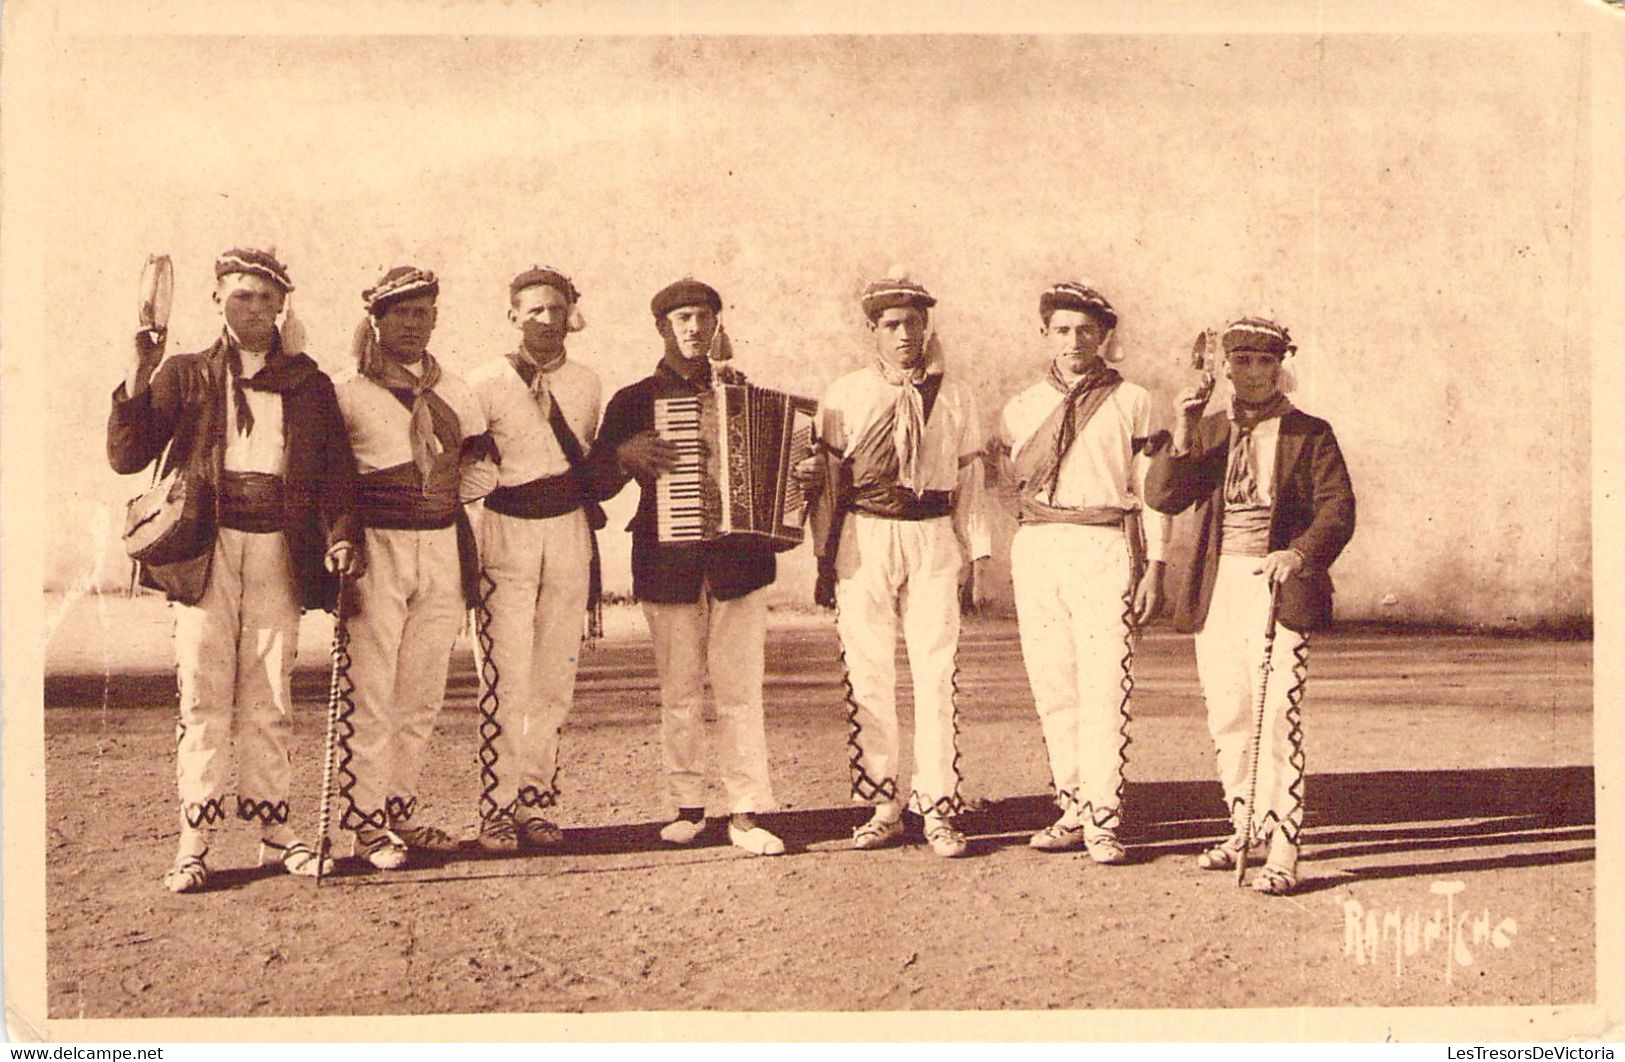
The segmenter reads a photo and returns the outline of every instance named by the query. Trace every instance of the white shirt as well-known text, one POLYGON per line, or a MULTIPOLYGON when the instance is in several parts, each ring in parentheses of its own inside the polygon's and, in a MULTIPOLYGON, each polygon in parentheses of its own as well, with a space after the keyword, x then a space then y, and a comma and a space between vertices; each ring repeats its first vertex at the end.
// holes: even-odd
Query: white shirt
MULTIPOLYGON (((546 415, 506 356, 487 361, 470 373, 468 381, 482 411, 501 456, 496 486, 509 487, 565 473, 570 468, 546 415)), ((550 395, 585 453, 595 440, 602 404, 602 385, 596 371, 568 360, 547 374, 550 395)))
MULTIPOLYGON (((980 459, 982 440, 974 391, 954 376, 944 376, 927 420, 921 443, 921 490, 960 492, 954 511, 955 529, 973 559, 991 555, 991 534, 981 502, 982 468, 980 459)), ((818 415, 818 436, 825 444, 849 458, 870 427, 893 412, 898 391, 872 364, 836 379, 826 391, 818 415)))
MULTIPOLYGON (((238 430, 236 403, 228 380, 225 434, 224 469, 228 471, 253 472, 281 475, 284 471, 284 442, 282 397, 280 393, 243 388, 253 420, 252 432, 245 435, 238 430)), ((267 353, 240 350, 243 381, 253 376, 265 365, 267 353)))
MULTIPOLYGON (((410 439, 411 413, 389 390, 357 372, 351 371, 335 382, 338 403, 347 427, 358 473, 366 473, 413 462, 410 439)), ((483 410, 468 384, 442 366, 441 378, 434 392, 451 407, 459 419, 461 432, 465 439, 483 433, 487 426, 483 410)), ((405 367, 415 374, 421 374, 420 362, 405 367)))
MULTIPOLYGON (((1053 496, 1040 492, 1037 500, 1062 508, 1108 507, 1142 511, 1148 560, 1163 560, 1172 525, 1166 516, 1143 505, 1144 483, 1151 462, 1144 453, 1134 454, 1132 440, 1149 438, 1152 429, 1150 396, 1143 388, 1126 380, 1121 382, 1088 422, 1062 459, 1053 496)), ((1014 454, 1033 442, 1035 434, 1066 396, 1045 379, 1030 386, 1008 401, 994 430, 996 442, 1014 454)))

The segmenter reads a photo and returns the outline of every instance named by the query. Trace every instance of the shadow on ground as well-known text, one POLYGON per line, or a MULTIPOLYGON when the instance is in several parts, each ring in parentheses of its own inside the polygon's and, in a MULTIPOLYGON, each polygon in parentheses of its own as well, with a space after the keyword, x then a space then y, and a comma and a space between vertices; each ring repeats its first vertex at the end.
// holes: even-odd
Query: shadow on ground
MULTIPOLYGON (((1408 853, 1459 853, 1462 849, 1559 844, 1596 839, 1592 767, 1571 767, 1351 773, 1310 776, 1305 855, 1321 867, 1333 861, 1408 853)), ((1195 854, 1227 833, 1218 783, 1178 781, 1127 784, 1124 803, 1131 811, 1120 834, 1130 846, 1132 862, 1195 854)), ((662 821, 566 829, 564 845, 549 850, 496 854, 481 851, 469 841, 458 853, 419 856, 420 869, 460 862, 674 852, 657 837, 662 821)), ((1410 877, 1591 861, 1595 849, 1566 847, 1550 851, 1521 851, 1469 859, 1446 858, 1339 868, 1340 874, 1305 881, 1303 891, 1338 886, 1353 879, 1410 877)), ((985 802, 960 817, 974 858, 1008 846, 1025 846, 1029 835, 1054 821, 1055 805, 1046 796, 1023 796, 985 802)), ((842 847, 867 814, 866 807, 804 809, 760 816, 762 823, 782 837, 790 852, 842 847)), ((725 820, 712 819, 689 851, 728 846, 725 820)), ((919 818, 910 814, 908 841, 919 842, 919 818)), ((341 860, 338 877, 360 872, 358 867, 341 860)), ((243 884, 264 872, 242 871, 243 884)))

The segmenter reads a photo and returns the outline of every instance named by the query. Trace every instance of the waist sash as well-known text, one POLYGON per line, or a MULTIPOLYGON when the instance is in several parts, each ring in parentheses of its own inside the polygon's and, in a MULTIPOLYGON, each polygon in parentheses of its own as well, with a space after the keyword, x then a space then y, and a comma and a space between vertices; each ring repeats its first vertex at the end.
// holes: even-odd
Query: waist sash
POLYGON ((362 526, 384 529, 433 530, 452 526, 460 510, 457 493, 458 477, 454 463, 448 473, 438 471, 424 484, 414 464, 408 463, 357 476, 355 497, 357 518, 362 526))
POLYGON ((581 509, 588 501, 579 476, 571 471, 556 475, 539 478, 520 485, 498 488, 487 495, 484 501, 487 510, 508 516, 529 519, 543 519, 562 515, 581 509))
POLYGON ((1272 512, 1268 506, 1256 507, 1244 507, 1225 505, 1220 541, 1222 553, 1258 557, 1266 556, 1269 551, 1269 535, 1272 512))
POLYGON ((862 485, 854 488, 850 502, 851 509, 864 514, 892 520, 917 521, 951 516, 954 502, 954 491, 927 491, 918 495, 894 483, 862 485))
POLYGON ((1024 493, 1019 497, 1018 520, 1021 525, 1047 523, 1117 527, 1123 525, 1127 511, 1116 506, 1097 506, 1074 508, 1054 506, 1039 501, 1033 496, 1024 493))
POLYGON ((223 471, 220 482, 219 514, 220 526, 250 533, 268 533, 282 530, 284 511, 284 485, 282 477, 274 474, 253 472, 223 471))

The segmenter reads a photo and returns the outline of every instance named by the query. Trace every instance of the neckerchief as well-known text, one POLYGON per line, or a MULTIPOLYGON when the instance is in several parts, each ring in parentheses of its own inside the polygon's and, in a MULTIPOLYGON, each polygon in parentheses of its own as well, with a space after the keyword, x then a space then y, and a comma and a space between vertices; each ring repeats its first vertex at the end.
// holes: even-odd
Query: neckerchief
POLYGON ((910 370, 894 367, 883 358, 876 357, 876 367, 887 384, 898 390, 894 399, 892 434, 899 467, 898 484, 918 495, 923 494, 923 438, 926 421, 924 402, 920 389, 928 374, 924 364, 910 370))
POLYGON ((409 409, 411 418, 410 440, 414 463, 426 484, 438 458, 447 453, 447 446, 436 431, 436 421, 440 420, 452 438, 459 439, 461 434, 460 424, 454 410, 432 391, 443 375, 432 354, 424 352, 421 375, 416 375, 389 357, 371 358, 363 371, 368 378, 397 395, 409 409))
POLYGON ((1284 394, 1277 393, 1272 399, 1260 406, 1247 406, 1233 399, 1229 415, 1232 422, 1230 462, 1224 489, 1225 504, 1235 506, 1260 506, 1264 504, 1258 483, 1257 457, 1252 432, 1261 423, 1272 418, 1282 416, 1294 407, 1284 394))
POLYGON ((562 349, 555 356, 542 363, 522 345, 506 356, 528 388, 533 399, 544 416, 549 415, 552 403, 550 392, 550 376, 562 366, 566 359, 566 351, 562 349))
POLYGON ((304 353, 288 354, 284 352, 279 331, 273 331, 272 344, 259 371, 244 379, 240 346, 228 330, 223 330, 212 356, 222 367, 234 404, 237 429, 244 436, 252 433, 254 418, 246 397, 245 388, 263 392, 285 393, 299 386, 319 367, 304 353))

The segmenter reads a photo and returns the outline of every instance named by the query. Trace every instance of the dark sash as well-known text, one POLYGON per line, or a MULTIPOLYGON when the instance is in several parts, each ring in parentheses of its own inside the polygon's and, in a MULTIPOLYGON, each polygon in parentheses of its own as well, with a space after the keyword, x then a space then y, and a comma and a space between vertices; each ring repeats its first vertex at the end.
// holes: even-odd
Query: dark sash
MULTIPOLYGON (((601 558, 596 533, 606 525, 607 517, 598 501, 593 498, 582 448, 565 418, 558 397, 550 395, 548 422, 569 468, 566 476, 573 479, 579 501, 565 512, 581 507, 588 524, 590 548, 588 618, 588 637, 595 639, 603 635, 601 558)), ((531 387, 537 368, 511 355, 508 360, 527 388, 531 387)), ((566 477, 550 477, 548 483, 566 477)), ((492 508, 488 497, 487 507, 492 508)))
POLYGON ((1114 372, 1109 382, 1093 387, 1074 403, 1070 394, 1064 396, 1029 439, 1012 457, 1018 488, 1024 500, 1047 491, 1053 494, 1058 477, 1060 463, 1090 421, 1123 381, 1114 372), (1062 431, 1068 428, 1067 414, 1071 411, 1069 437, 1063 452, 1062 431))
POLYGON ((267 533, 282 531, 284 516, 284 484, 281 476, 267 473, 224 471, 221 480, 221 488, 218 494, 220 526, 250 533, 267 533))

